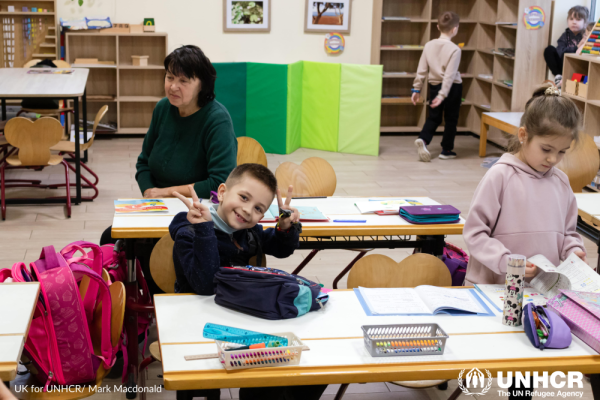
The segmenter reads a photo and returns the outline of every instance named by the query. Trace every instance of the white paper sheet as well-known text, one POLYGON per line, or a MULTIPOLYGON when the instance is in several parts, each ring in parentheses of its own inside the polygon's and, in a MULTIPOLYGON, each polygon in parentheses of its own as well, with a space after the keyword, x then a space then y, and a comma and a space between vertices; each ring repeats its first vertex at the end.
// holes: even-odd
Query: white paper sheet
POLYGON ((577 256, 573 252, 560 266, 555 267, 547 260, 544 262, 545 257, 537 255, 528 260, 535 264, 542 270, 531 282, 531 286, 543 293, 548 297, 552 297, 560 293, 560 289, 590 292, 600 292, 600 276, 577 256), (531 261, 535 259, 537 262, 531 261))

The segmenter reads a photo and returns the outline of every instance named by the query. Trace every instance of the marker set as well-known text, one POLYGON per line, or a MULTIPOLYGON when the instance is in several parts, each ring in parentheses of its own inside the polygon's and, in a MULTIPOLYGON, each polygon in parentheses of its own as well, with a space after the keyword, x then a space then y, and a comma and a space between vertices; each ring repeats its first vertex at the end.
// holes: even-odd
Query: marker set
POLYGON ((14 18, 3 18, 3 64, 5 68, 10 67, 14 67, 15 53, 15 22, 14 18))
POLYGON ((362 326, 365 345, 371 356, 375 357, 422 355, 440 355, 444 352, 446 340, 448 337, 442 329, 435 323, 427 324, 406 324, 384 325, 366 325, 362 326))

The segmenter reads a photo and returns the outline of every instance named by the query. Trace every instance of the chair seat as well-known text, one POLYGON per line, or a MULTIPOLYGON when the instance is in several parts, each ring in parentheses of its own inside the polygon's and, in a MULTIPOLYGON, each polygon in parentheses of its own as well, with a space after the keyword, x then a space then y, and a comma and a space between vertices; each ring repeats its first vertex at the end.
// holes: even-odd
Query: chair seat
POLYGON ((150 344, 149 349, 151 356, 157 361, 162 363, 161 355, 158 341, 157 341, 150 344))
MULTIPOLYGON (((50 148, 50 150, 68 153, 74 153, 75 151, 75 142, 72 142, 68 140, 61 140, 60 142, 50 148)), ((80 150, 83 151, 87 150, 90 147, 91 143, 89 140, 87 143, 84 143, 80 145, 80 150)))
MULTIPOLYGON (((9 165, 14 166, 22 166, 22 164, 18 157, 18 155, 12 155, 7 158, 6 161, 9 165)), ((49 161, 47 165, 50 166, 56 165, 60 164, 63 160, 63 157, 59 155, 51 155, 49 161)))
POLYGON ((448 381, 446 380, 421 380, 417 381, 395 381, 389 382, 399 386, 411 388, 424 388, 435 387, 448 381))

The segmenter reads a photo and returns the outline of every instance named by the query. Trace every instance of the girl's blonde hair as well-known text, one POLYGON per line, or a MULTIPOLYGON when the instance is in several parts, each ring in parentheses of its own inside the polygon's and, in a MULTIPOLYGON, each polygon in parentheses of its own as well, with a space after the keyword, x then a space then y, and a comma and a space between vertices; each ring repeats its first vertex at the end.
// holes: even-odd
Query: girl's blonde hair
MULTIPOLYGON (((545 86, 535 90, 531 98, 527 102, 525 106, 525 110, 520 122, 520 127, 524 127, 527 133, 527 138, 529 142, 533 137, 539 136, 569 135, 576 143, 580 140, 581 113, 573 101, 568 98, 561 96, 559 90, 552 86, 545 86)), ((508 151, 513 154, 518 153, 521 148, 521 144, 517 135, 509 135, 508 151)))

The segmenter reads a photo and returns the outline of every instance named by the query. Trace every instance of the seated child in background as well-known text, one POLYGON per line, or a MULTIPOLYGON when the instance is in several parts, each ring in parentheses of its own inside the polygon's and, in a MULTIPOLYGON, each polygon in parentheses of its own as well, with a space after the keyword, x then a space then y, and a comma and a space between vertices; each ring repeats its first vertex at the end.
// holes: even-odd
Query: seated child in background
POLYGON ((292 229, 299 221, 299 212, 290 206, 292 187, 290 186, 285 205, 281 200, 275 177, 269 169, 259 164, 242 164, 233 170, 225 183, 220 185, 218 189, 219 206, 217 210, 201 203, 192 188, 193 203, 177 192, 173 193, 188 206, 190 212, 177 214, 168 228, 174 241, 173 258, 176 275, 175 292, 186 293, 192 292, 201 295, 214 295, 213 279, 220 266, 249 265, 250 257, 257 256, 258 263, 262 254, 272 255, 278 258, 289 257, 299 245, 299 229, 292 229), (277 228, 264 229, 258 223, 271 205, 276 193, 279 201, 279 208, 293 211, 291 216, 280 221, 277 228))
MULTIPOLYGON (((537 89, 526 105, 517 136, 510 137, 509 150, 486 174, 476 189, 463 233, 470 255, 466 276, 465 285, 480 284, 504 284, 507 265, 507 257, 511 254, 521 254, 529 258, 540 253, 557 266, 573 252, 587 263, 583 240, 576 231, 578 210, 575 198, 565 173, 555 167, 562 159, 573 142, 577 143, 580 138, 581 114, 577 106, 569 98, 559 96, 558 89, 551 87, 537 89)), ((526 269, 526 278, 533 278, 538 268, 528 262, 526 269)))
MULTIPOLYGON (((201 204, 191 185, 192 202, 178 193, 173 193, 188 206, 189 212, 176 215, 169 228, 171 236, 175 242, 173 252, 176 275, 175 291, 179 293, 192 292, 202 295, 214 295, 213 279, 220 266, 241 265, 248 265, 251 257, 256 256, 258 264, 262 253, 281 258, 289 257, 299 245, 299 212, 290 205, 293 187, 289 187, 285 204, 282 200, 275 177, 269 169, 259 164, 242 164, 233 170, 225 183, 220 185, 218 189, 219 210, 201 204), (292 216, 280 220, 276 228, 269 228, 265 230, 258 224, 271 204, 277 194, 279 208, 292 211, 292 216)), ((246 388, 239 389, 240 400, 286 400, 290 399, 307 400, 318 400, 328 385, 310 385, 287 387, 246 388)))
POLYGON ((579 44, 584 37, 584 31, 589 18, 589 11, 587 7, 583 6, 573 6, 568 13, 568 27, 558 40, 557 47, 551 45, 546 48, 544 52, 544 57, 547 64, 552 73, 555 77, 555 86, 561 87, 564 53, 576 53, 579 44))

